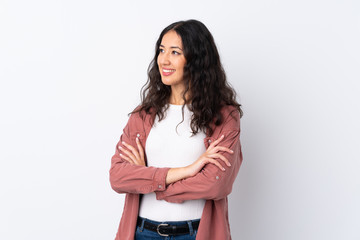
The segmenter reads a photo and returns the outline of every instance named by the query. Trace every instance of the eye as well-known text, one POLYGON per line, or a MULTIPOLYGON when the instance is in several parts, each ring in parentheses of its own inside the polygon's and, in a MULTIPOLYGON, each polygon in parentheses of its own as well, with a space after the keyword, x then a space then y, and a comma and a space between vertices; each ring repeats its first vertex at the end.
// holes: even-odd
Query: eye
POLYGON ((171 52, 176 55, 180 55, 180 53, 174 50, 174 51, 171 52))
POLYGON ((159 49, 159 53, 163 53, 164 51, 164 49, 160 48, 159 49))

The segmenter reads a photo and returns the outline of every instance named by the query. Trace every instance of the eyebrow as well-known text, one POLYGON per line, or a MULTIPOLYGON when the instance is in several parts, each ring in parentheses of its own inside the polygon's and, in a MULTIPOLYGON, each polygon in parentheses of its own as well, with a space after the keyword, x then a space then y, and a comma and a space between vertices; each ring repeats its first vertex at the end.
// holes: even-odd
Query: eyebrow
MULTIPOLYGON (((176 46, 172 46, 169 48, 176 48, 181 50, 182 51, 183 51, 180 47, 176 46)), ((165 46, 164 45, 160 45, 160 47, 164 47, 165 49, 165 46)))

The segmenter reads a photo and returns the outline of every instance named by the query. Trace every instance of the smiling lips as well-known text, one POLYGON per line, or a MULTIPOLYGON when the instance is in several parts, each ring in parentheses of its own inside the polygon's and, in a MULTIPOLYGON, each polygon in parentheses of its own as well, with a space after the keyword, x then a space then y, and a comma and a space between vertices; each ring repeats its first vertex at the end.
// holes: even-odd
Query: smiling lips
POLYGON ((168 76, 174 73, 175 71, 175 69, 171 69, 163 68, 162 71, 162 75, 164 76, 168 76))

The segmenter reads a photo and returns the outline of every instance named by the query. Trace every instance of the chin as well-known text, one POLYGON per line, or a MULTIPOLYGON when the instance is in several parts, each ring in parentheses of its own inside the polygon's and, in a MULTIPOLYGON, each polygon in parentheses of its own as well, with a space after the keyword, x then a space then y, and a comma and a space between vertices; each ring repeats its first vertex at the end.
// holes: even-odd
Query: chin
POLYGON ((174 81, 169 80, 167 79, 163 79, 162 77, 162 83, 165 85, 170 86, 175 84, 174 81))

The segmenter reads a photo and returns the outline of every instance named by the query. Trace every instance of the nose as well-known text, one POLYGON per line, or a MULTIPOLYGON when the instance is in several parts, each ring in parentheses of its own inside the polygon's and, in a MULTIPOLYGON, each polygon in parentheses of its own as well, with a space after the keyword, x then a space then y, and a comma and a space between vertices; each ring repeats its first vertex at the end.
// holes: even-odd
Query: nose
POLYGON ((161 65, 169 65, 170 63, 169 54, 165 53, 162 53, 158 55, 158 63, 161 65))

